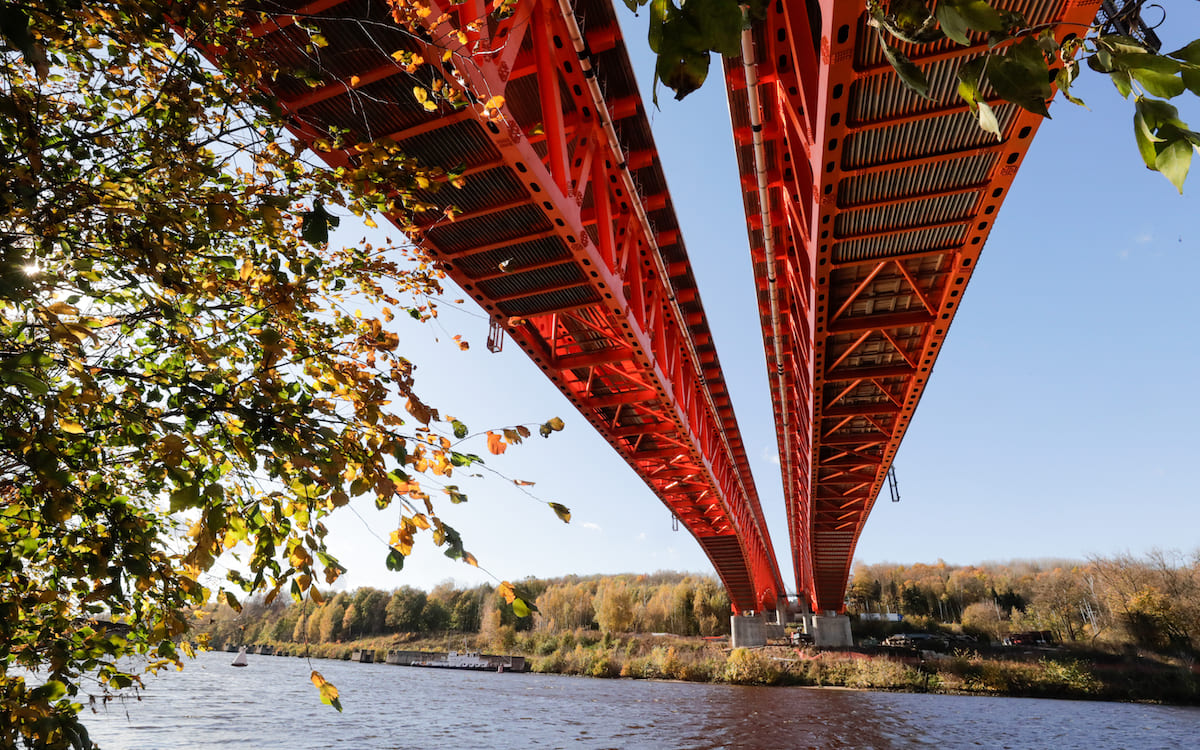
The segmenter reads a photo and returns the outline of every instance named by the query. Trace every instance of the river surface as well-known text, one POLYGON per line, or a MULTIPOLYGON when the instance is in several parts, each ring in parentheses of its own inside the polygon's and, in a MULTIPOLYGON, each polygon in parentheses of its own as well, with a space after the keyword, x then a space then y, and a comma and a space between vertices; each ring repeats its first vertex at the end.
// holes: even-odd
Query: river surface
POLYGON ((534 674, 499 674, 251 655, 248 668, 233 669, 227 653, 206 653, 180 671, 149 677, 139 699, 126 699, 83 711, 93 739, 105 750, 278 749, 282 750, 467 748, 475 749, 732 748, 771 750, 850 748, 1125 748, 1140 750, 1200 747, 1200 708, 1031 699, 888 693, 788 687, 748 687, 651 681, 610 680, 534 674), (315 668, 340 689, 343 714, 321 704, 308 675, 315 668))

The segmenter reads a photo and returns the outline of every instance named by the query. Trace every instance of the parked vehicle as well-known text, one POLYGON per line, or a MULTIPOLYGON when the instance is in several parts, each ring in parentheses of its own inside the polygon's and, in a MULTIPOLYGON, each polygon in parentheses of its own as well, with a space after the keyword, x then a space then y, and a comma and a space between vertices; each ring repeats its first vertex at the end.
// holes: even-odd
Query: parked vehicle
POLYGON ((898 648, 907 648, 923 650, 940 651, 946 649, 946 642, 941 636, 925 633, 902 633, 887 637, 882 642, 883 647, 898 648))
POLYGON ((1047 630, 1031 631, 1011 634, 1003 640, 1006 645, 1031 646, 1047 646, 1055 644, 1053 633, 1047 630))

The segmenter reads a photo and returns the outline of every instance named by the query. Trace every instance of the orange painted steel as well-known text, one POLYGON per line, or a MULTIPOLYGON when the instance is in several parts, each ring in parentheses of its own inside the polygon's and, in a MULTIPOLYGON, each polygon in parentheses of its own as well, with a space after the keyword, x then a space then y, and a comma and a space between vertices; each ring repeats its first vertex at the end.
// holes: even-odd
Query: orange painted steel
MULTIPOLYGON (((993 104, 1004 135, 999 141, 981 130, 955 96, 957 68, 985 47, 960 48, 945 42, 921 47, 895 42, 929 77, 929 100, 906 89, 883 57, 861 1, 776 1, 753 31, 752 58, 760 117, 751 118, 744 60, 725 61, 769 370, 784 376, 771 386, 783 466, 789 530, 797 589, 815 611, 841 611, 855 546, 928 379, 984 243, 1041 118, 1008 104, 993 104), (760 119, 765 164, 755 163, 753 120, 760 119), (757 181, 758 170, 765 172, 769 204, 762 211, 757 181), (770 287, 774 286, 780 315, 771 316, 770 287), (774 356, 778 336, 784 357, 774 356)), ((1023 12, 1031 24, 1056 23, 1060 39, 1072 25, 1094 19, 1100 0, 1022 0, 999 3, 1023 12)))
MULTIPOLYGON (((698 540, 728 590, 735 611, 774 609, 785 593, 737 425, 634 78, 609 0, 578 0, 570 18, 557 0, 519 0, 499 19, 493 2, 424 0, 430 22, 448 13, 454 22, 430 27, 419 39, 398 29, 379 0, 317 1, 259 0, 261 54, 278 63, 282 74, 266 85, 281 101, 292 129, 310 142, 340 127, 356 139, 389 138, 426 164, 467 169, 465 188, 430 191, 420 197, 435 209, 418 215, 423 244, 441 266, 492 317, 621 455, 698 540), (413 83, 428 84, 433 71, 468 95, 471 104, 458 110, 442 102, 429 112, 412 96, 413 83), (409 74, 391 55, 399 50, 419 54, 425 63, 409 74), (289 72, 301 65, 321 83, 315 88, 289 72), (482 103, 502 95, 499 117, 486 114, 482 103), (329 45, 299 54, 318 32, 329 45), (452 205, 462 212, 451 221, 442 210, 452 205)), ((332 154, 330 163, 353 167, 353 153, 332 154)))

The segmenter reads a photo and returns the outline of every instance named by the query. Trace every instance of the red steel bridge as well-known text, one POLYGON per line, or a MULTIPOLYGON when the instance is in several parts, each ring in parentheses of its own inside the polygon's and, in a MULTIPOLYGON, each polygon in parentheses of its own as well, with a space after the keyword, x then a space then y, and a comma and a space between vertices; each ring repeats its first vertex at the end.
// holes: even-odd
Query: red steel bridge
MULTIPOLYGON (((425 30, 415 35, 395 24, 385 0, 254 0, 251 32, 281 73, 266 85, 279 100, 291 128, 310 143, 340 129, 354 140, 387 138, 427 165, 464 167, 465 187, 430 191, 420 199, 437 209, 417 214, 422 243, 437 262, 490 316, 493 326, 521 347, 691 532, 715 566, 737 612, 775 610, 787 598, 723 375, 611 0, 401 0, 425 30), (439 78, 467 96, 467 106, 414 96, 413 89, 439 78)), ((1006 103, 993 102, 1004 137, 985 134, 955 95, 957 67, 985 47, 899 46, 931 80, 928 100, 908 91, 885 61, 859 0, 775 0, 765 20, 743 34, 743 57, 724 61, 777 428, 796 590, 811 610, 840 612, 854 548, 918 401, 988 233, 1041 119, 1006 103)), ((1007 3, 1035 24, 1090 23, 1101 0, 1017 0, 1007 3)), ((334 165, 354 167, 353 150, 323 154, 334 165)))

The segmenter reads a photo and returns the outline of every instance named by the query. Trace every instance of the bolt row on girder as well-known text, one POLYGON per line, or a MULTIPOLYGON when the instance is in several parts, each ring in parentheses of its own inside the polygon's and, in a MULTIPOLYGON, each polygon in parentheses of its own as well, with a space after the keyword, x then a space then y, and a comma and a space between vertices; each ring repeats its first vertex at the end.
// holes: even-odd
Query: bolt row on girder
MULTIPOLYGON (((430 189, 419 197, 432 209, 415 215, 424 249, 493 318, 622 456, 699 541, 727 587, 735 611, 773 609, 785 592, 730 402, 611 5, 603 0, 586 0, 586 29, 561 0, 519 0, 498 14, 499 2, 430 0, 423 34, 404 33, 391 23, 384 8, 349 0, 308 4, 276 0, 254 29, 266 54, 285 61, 317 31, 329 44, 306 62, 320 82, 315 88, 286 73, 265 85, 279 97, 294 131, 311 142, 337 127, 360 139, 386 136, 424 163, 465 169, 463 189, 430 189), (428 89, 435 79, 466 94, 465 106, 434 98, 427 107, 410 94, 414 84, 428 89), (406 69, 401 59, 422 61, 406 69)), ((353 152, 334 152, 331 163, 353 166, 353 152)))
MULTIPOLYGON (((995 216, 1041 119, 1010 104, 994 103, 1003 133, 998 142, 978 128, 970 111, 954 96, 957 67, 988 49, 984 42, 963 49, 946 42, 921 47, 892 40, 930 78, 930 101, 907 91, 882 55, 862 4, 821 0, 817 3, 771 3, 767 19, 753 30, 753 70, 746 71, 746 60, 725 61, 756 274, 769 370, 784 369, 787 389, 772 388, 776 415, 807 413, 807 421, 776 428, 779 439, 807 469, 784 479, 797 588, 815 611, 841 611, 855 546, 923 390, 995 216), (754 135, 746 87, 754 79, 766 164, 757 164, 748 143, 754 135), (765 301, 770 264, 787 271, 774 284, 783 309, 780 321, 769 320, 765 301), (767 174, 770 204, 764 212, 753 176, 767 174), (775 362, 774 336, 783 336, 786 356, 775 362)), ((1090 22, 1099 0, 1045 0, 1024 9, 1029 23, 1055 25, 1061 39, 1070 25, 1090 22)))

